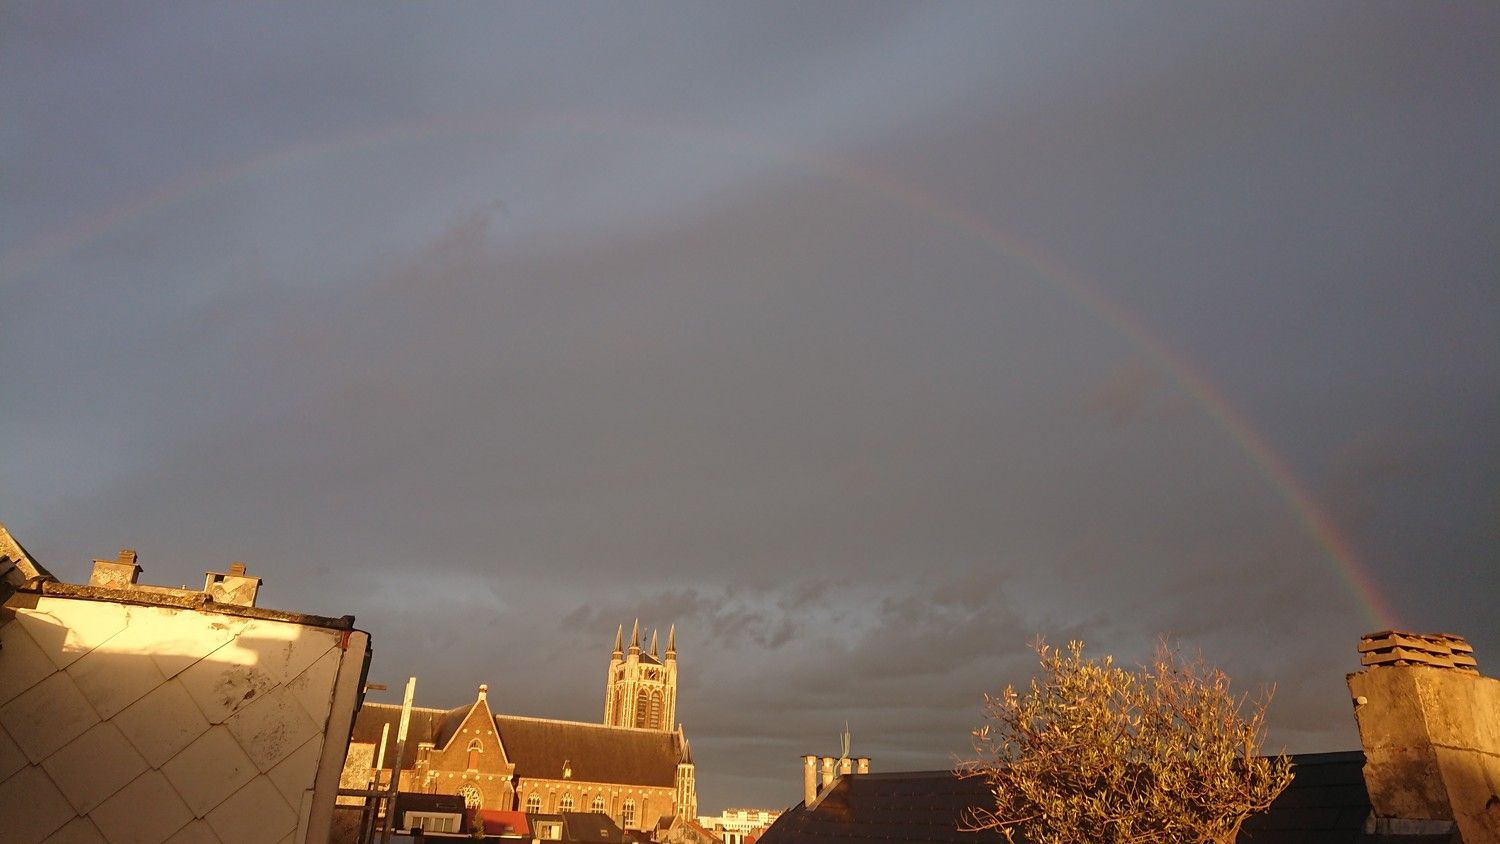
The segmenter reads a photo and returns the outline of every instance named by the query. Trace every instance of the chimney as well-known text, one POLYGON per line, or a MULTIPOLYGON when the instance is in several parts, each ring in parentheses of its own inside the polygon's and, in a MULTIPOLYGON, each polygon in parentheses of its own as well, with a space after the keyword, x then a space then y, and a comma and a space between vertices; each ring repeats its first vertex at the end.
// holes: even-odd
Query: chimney
POLYGON ((803 778, 804 806, 811 806, 818 793, 817 770, 817 756, 812 754, 803 755, 803 778))
POLYGON ((856 763, 856 773, 861 775, 870 774, 870 757, 857 757, 855 761, 856 763))
POLYGON ((821 757, 821 770, 822 788, 825 789, 833 784, 835 777, 835 761, 834 757, 828 756, 821 757))
POLYGON ((1374 835, 1451 835, 1456 829, 1463 842, 1500 841, 1500 802, 1492 785, 1500 782, 1500 680, 1479 675, 1472 648, 1463 638, 1447 634, 1420 634, 1402 631, 1384 631, 1364 636, 1359 646, 1363 670, 1346 677, 1366 759, 1363 774, 1373 809, 1364 832, 1374 835))
POLYGON ((839 759, 839 771, 840 775, 847 776, 853 774, 853 760, 846 756, 839 759))
POLYGON ((137 554, 133 549, 125 548, 120 550, 117 560, 95 560, 88 586, 117 589, 130 589, 135 586, 141 569, 137 562, 137 554))
POLYGON ((247 575, 244 562, 233 562, 226 573, 206 572, 206 577, 204 591, 213 602, 254 608, 261 578, 247 575))

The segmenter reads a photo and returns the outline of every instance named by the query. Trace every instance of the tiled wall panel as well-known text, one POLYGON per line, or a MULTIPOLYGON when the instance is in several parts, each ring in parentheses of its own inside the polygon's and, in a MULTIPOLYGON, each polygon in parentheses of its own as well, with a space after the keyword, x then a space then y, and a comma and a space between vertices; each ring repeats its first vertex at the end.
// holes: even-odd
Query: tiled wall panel
MULTIPOLYGON (((33 608, 16 607, 14 618, 0 626, 0 828, 7 843, 78 842, 201 842, 205 844, 298 841, 307 822, 304 808, 329 746, 343 747, 326 735, 341 669, 349 667, 343 631, 285 621, 224 615, 172 607, 41 596, 33 608)), ((334 722, 347 726, 348 712, 334 722)))

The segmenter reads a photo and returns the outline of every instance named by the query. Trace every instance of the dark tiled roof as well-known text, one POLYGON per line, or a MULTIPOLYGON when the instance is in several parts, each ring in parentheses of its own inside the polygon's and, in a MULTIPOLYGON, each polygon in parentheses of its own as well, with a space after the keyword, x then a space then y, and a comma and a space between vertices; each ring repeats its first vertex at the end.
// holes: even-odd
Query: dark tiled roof
POLYGON ((564 827, 564 841, 589 842, 591 844, 620 844, 623 840, 623 832, 608 815, 597 813, 562 812, 564 827))
POLYGON ((1248 844, 1353 844, 1370 840, 1361 836, 1363 824, 1372 809, 1362 774, 1364 755, 1361 751, 1343 752, 1292 756, 1294 779, 1266 812, 1245 819, 1238 841, 1248 844))
MULTIPOLYGON (((456 723, 466 715, 472 704, 450 710, 440 710, 414 706, 408 728, 408 739, 401 766, 405 770, 414 766, 419 742, 426 742, 441 747, 440 736, 445 729, 456 729, 456 723), (449 720, 455 722, 451 728, 448 724, 449 720)), ((379 746, 383 726, 389 725, 386 768, 396 752, 401 709, 400 705, 374 703, 366 702, 357 713, 350 741, 357 743, 370 743, 379 746)))
MULTIPOLYGON (((978 842, 1002 840, 998 834, 958 832, 957 827, 967 806, 994 805, 982 779, 957 780, 950 771, 843 776, 808 809, 803 804, 783 814, 760 839, 760 844, 790 844, 835 838, 846 844, 862 842, 978 842)), ((1246 819, 1238 838, 1239 844, 1371 844, 1380 840, 1362 835, 1362 827, 1372 808, 1363 782, 1364 753, 1353 751, 1293 756, 1294 780, 1266 812, 1246 819)))
POLYGON ((561 824, 562 841, 583 844, 621 844, 625 839, 624 833, 607 815, 596 813, 567 812, 546 814, 529 812, 526 816, 532 830, 536 830, 538 824, 550 822, 561 824))
POLYGON ((674 733, 573 722, 500 715, 495 720, 508 759, 516 765, 515 776, 519 778, 561 779, 565 764, 571 768, 573 779, 589 782, 618 783, 665 787, 674 787, 677 765, 686 757, 674 733))
POLYGON ((760 844, 789 844, 836 839, 845 844, 864 842, 953 842, 957 844, 982 844, 1004 840, 998 833, 960 831, 959 827, 966 809, 990 798, 983 779, 958 779, 951 771, 929 771, 842 776, 816 800, 810 810, 802 804, 782 814, 759 840, 760 844))

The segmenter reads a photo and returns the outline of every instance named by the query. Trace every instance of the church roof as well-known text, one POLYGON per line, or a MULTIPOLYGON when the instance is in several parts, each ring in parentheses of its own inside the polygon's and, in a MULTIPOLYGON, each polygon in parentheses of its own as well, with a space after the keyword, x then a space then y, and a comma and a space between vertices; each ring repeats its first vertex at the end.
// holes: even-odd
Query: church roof
MULTIPOLYGON (((423 707, 413 707, 408 729, 408 739, 401 763, 403 769, 414 767, 419 743, 426 742, 441 748, 471 708, 471 704, 448 710, 442 710, 423 707)), ((357 713, 350 742, 379 744, 383 726, 389 725, 387 760, 393 757, 396 751, 401 709, 401 705, 366 702, 357 713)))
POLYGON ((516 716, 498 715, 495 719, 508 759, 516 765, 515 776, 519 778, 562 779, 565 766, 571 769, 571 779, 588 782, 621 783, 673 788, 678 764, 688 760, 676 733, 516 716))

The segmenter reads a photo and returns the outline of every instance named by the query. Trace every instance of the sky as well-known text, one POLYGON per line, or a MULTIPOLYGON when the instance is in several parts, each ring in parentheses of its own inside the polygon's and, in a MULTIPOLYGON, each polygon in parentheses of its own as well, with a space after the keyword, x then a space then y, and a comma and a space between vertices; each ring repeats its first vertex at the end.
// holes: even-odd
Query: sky
POLYGON ((235 560, 265 579, 260 606, 355 618, 376 648, 370 680, 398 690, 414 674, 419 705, 460 706, 485 682, 498 711, 595 722, 616 627, 678 628, 681 720, 696 758, 701 809, 784 806, 800 800, 800 753, 836 753, 845 723, 875 771, 947 768, 968 752, 983 695, 1032 676, 1034 636, 1139 664, 1162 636, 1224 668, 1245 693, 1274 686, 1267 749, 1300 752, 1358 747, 1343 675, 1358 669, 1358 637, 1388 627, 1466 635, 1487 674, 1500 658, 1500 482, 1500 9, 1489 3, 811 4, 21 4, 0 9, 0 519, 54 575, 84 582, 93 559, 137 548, 146 583, 190 586, 235 560))

